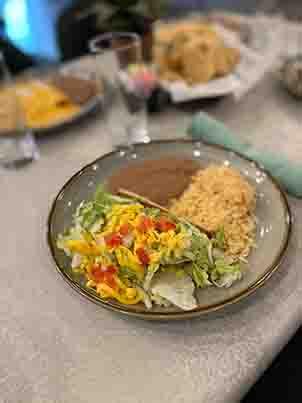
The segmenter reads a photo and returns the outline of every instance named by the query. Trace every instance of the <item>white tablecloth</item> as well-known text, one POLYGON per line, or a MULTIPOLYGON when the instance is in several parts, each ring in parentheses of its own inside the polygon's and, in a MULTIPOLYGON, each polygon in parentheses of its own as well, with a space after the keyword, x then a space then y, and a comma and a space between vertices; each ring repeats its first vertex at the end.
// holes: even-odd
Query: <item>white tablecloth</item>
MULTIPOLYGON (((127 318, 105 310, 79 297, 58 277, 48 252, 46 241, 46 222, 51 201, 67 179, 82 166, 112 149, 100 115, 66 131, 40 138, 41 159, 23 169, 0 171, 1 196, 0 201, 1 244, 0 321, 0 403, 78 403, 97 402, 120 403, 236 403, 260 375, 293 334, 301 320, 301 294, 302 288, 301 265, 302 253, 301 246, 302 212, 301 201, 289 199, 295 221, 289 253, 281 268, 268 284, 246 300, 226 310, 190 321, 169 323, 153 323, 127 318)), ((293 160, 299 161, 302 155, 301 112, 300 104, 292 99, 273 78, 268 76, 238 104, 228 98, 208 104, 197 103, 193 106, 171 107, 160 115, 152 117, 150 125, 152 138, 167 138, 182 137, 194 111, 204 109, 221 119, 242 136, 259 146, 284 153, 293 160)))

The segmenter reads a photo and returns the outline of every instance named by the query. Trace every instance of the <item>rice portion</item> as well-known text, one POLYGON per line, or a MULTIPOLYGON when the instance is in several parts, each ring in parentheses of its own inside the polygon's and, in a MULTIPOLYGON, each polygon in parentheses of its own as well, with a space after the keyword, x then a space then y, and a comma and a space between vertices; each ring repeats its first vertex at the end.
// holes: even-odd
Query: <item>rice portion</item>
POLYGON ((192 181, 179 199, 173 201, 170 208, 171 211, 178 216, 186 218, 194 224, 199 225, 209 232, 214 233, 223 227, 225 238, 226 254, 233 257, 247 257, 251 248, 254 244, 255 234, 255 219, 254 215, 255 205, 255 190, 242 176, 238 171, 232 168, 224 166, 211 165, 206 168, 200 170, 192 177, 192 181))

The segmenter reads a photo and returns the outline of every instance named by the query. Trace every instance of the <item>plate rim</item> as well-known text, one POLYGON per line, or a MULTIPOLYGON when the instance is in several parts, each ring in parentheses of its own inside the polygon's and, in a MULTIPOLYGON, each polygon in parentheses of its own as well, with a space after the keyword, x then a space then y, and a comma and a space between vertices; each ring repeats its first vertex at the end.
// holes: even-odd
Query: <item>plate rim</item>
MULTIPOLYGON (((97 91, 96 94, 89 98, 84 104, 80 105, 79 111, 63 119, 54 122, 47 126, 38 126, 34 127, 28 126, 28 129, 37 136, 41 136, 52 133, 70 126, 77 123, 97 110, 97 108, 101 106, 103 99, 103 95, 102 91, 97 91)), ((18 74, 13 81, 13 84, 23 80, 39 79, 39 80, 43 81, 47 80, 48 76, 54 73, 62 74, 68 76, 77 75, 69 72, 66 69, 74 64, 85 59, 90 59, 91 55, 85 55, 74 60, 61 63, 55 63, 46 67, 41 66, 31 67, 18 74), (68 73, 64 73, 65 69, 68 73)), ((89 81, 93 80, 87 79, 89 81)))
POLYGON ((282 187, 274 177, 258 163, 253 160, 223 146, 203 141, 186 138, 180 138, 176 139, 172 139, 154 140, 147 144, 143 143, 138 143, 134 145, 137 147, 145 147, 149 144, 189 143, 192 144, 199 143, 221 150, 231 152, 241 159, 254 164, 261 172, 265 173, 281 196, 281 200, 285 214, 286 233, 284 237, 279 251, 271 264, 267 267, 265 272, 259 279, 255 281, 247 288, 233 296, 223 301, 217 303, 195 308, 189 311, 159 312, 150 311, 140 312, 128 309, 126 306, 118 306, 112 302, 103 300, 95 295, 87 289, 82 288, 78 283, 69 276, 56 260, 51 235, 52 220, 58 201, 60 200, 66 189, 75 179, 83 174, 86 170, 91 168, 95 164, 104 159, 109 158, 119 151, 114 150, 102 155, 84 166, 76 172, 64 183, 51 203, 47 221, 47 228, 46 235, 49 255, 57 271, 63 279, 68 284, 84 298, 104 308, 130 316, 148 320, 172 320, 187 319, 211 313, 227 307, 241 301, 249 296, 265 285, 272 276, 280 267, 286 255, 291 237, 292 233, 293 218, 290 206, 285 192, 282 187))

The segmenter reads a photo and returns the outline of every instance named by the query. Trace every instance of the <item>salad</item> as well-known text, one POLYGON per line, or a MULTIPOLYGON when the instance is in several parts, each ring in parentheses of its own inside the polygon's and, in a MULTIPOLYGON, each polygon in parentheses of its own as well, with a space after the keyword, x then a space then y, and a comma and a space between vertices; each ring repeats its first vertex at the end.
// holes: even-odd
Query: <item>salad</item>
POLYGON ((149 207, 133 199, 118 196, 107 193, 101 185, 91 200, 81 202, 74 214, 71 227, 58 236, 57 244, 71 259, 71 266, 74 271, 85 276, 87 287, 92 289, 103 299, 113 299, 122 304, 131 305, 143 302, 150 309, 154 303, 165 306, 174 305, 186 311, 198 307, 194 293, 196 288, 213 287, 229 287, 236 281, 242 279, 242 270, 238 261, 234 261, 224 255, 224 239, 223 228, 210 238, 190 223, 158 209, 149 207))

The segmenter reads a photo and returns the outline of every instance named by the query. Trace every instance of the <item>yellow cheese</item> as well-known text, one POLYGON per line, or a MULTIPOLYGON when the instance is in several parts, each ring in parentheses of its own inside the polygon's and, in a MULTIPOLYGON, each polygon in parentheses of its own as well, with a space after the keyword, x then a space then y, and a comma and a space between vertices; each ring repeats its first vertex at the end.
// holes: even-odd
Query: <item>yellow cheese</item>
POLYGON ((79 106, 71 102, 69 98, 60 90, 54 86, 37 80, 33 80, 25 83, 20 83, 16 85, 16 91, 25 113, 26 121, 29 127, 38 128, 50 126, 58 122, 63 121, 79 112, 80 108, 79 106))

